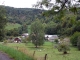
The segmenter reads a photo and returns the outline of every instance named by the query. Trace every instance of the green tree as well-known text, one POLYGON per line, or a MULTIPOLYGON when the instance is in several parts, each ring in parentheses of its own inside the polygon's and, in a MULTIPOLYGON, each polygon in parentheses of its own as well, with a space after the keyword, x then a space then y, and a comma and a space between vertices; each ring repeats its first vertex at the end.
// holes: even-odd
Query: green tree
POLYGON ((30 37, 32 41, 32 42, 36 47, 37 48, 39 46, 43 45, 44 41, 44 28, 42 24, 39 20, 37 20, 31 24, 31 32, 30 37))
POLYGON ((79 51, 80 49, 80 37, 79 35, 77 45, 79 51))
POLYGON ((75 13, 77 12, 76 6, 77 8, 80 4, 79 5, 80 1, 80 0, 40 0, 40 2, 39 0, 35 6, 34 4, 35 7, 40 8, 44 8, 44 5, 47 9, 48 7, 50 11, 47 12, 48 13, 49 12, 49 14, 52 14, 56 12, 59 12, 66 9, 71 11, 75 13), (74 2, 76 3, 73 3, 74 2))
POLYGON ((80 36, 80 32, 76 32, 71 36, 70 40, 73 46, 77 46, 78 38, 80 36))
POLYGON ((6 13, 5 8, 2 6, 0 6, 0 40, 2 40, 5 36, 5 29, 4 28, 7 22, 6 13))
POLYGON ((48 34, 52 35, 53 34, 57 34, 57 27, 56 29, 57 25, 57 24, 52 21, 48 22, 47 26, 45 28, 45 33, 48 34))

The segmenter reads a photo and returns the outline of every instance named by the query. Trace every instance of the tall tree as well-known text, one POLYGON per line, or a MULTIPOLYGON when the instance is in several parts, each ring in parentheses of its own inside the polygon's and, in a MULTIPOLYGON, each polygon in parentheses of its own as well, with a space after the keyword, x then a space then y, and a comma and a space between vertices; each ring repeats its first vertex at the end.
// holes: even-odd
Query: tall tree
POLYGON ((4 28, 7 22, 6 13, 6 12, 3 6, 0 6, 0 40, 2 40, 4 38, 5 34, 4 28))
POLYGON ((32 41, 32 42, 36 47, 37 48, 39 46, 43 45, 44 41, 44 28, 42 24, 39 20, 37 20, 31 24, 31 32, 30 37, 32 41))

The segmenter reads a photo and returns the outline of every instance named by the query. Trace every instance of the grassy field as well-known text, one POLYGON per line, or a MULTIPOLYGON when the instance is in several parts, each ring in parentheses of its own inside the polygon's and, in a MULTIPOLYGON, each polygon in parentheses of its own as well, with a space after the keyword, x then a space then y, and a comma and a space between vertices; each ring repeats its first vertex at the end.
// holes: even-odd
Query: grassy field
POLYGON ((34 48, 34 45, 31 43, 27 43, 26 45, 22 43, 19 44, 15 43, 11 43, 7 44, 7 46, 15 48, 25 53, 25 54, 29 54, 29 55, 33 56, 34 50, 35 52, 35 53, 34 57, 38 60, 44 60, 44 57, 46 53, 47 55, 47 60, 80 60, 80 56, 79 58, 80 54, 80 50, 79 52, 76 48, 72 47, 71 46, 71 50, 67 52, 70 54, 63 55, 62 52, 60 52, 55 48, 54 47, 55 44, 54 44, 50 42, 45 42, 45 44, 39 48, 34 48))
POLYGON ((7 23, 6 29, 9 30, 20 27, 22 25, 15 23, 16 24, 12 23, 7 23))
POLYGON ((28 55, 25 54, 17 50, 7 46, 4 45, 6 44, 1 45, 0 43, 0 50, 8 54, 12 59, 17 60, 35 60, 33 58, 28 55))

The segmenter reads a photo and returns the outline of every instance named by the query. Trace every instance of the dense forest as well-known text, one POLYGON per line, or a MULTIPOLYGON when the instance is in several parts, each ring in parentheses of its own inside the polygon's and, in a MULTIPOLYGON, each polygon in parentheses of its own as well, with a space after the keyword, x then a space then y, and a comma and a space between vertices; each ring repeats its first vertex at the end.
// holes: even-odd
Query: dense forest
POLYGON ((29 24, 34 20, 37 18, 41 19, 42 18, 41 14, 44 10, 37 9, 31 8, 17 8, 5 6, 6 11, 7 13, 7 17, 9 22, 23 24, 25 21, 28 25, 29 24))

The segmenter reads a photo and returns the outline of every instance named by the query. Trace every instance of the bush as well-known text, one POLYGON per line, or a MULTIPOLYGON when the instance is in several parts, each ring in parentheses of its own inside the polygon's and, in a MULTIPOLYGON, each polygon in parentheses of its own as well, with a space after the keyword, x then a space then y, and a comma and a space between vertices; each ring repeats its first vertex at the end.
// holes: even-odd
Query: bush
POLYGON ((68 52, 70 50, 69 43, 63 40, 63 41, 60 42, 57 48, 59 49, 57 50, 64 53, 62 54, 67 54, 67 50, 68 52))
POLYGON ((55 39, 54 42, 58 43, 59 42, 58 39, 55 39))
POLYGON ((78 38, 80 36, 80 32, 76 32, 71 36, 70 40, 73 46, 77 46, 78 38))
POLYGON ((79 51, 80 49, 80 37, 79 35, 77 45, 79 51))

